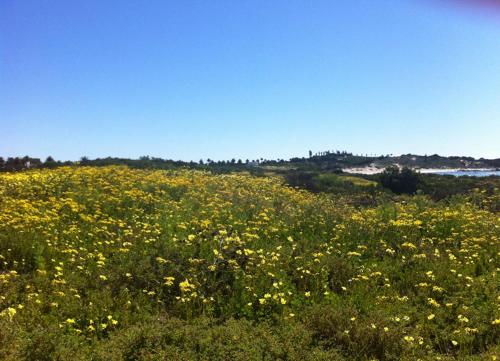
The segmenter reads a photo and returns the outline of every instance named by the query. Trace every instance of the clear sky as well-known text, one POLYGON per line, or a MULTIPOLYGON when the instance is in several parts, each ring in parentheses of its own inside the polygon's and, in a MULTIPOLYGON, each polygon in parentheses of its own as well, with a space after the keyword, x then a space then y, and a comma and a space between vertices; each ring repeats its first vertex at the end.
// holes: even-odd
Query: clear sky
POLYGON ((274 0, 158 1, 98 0, 0 0, 0 156, 45 156, 75 160, 84 155, 92 158, 108 156, 137 157, 145 155, 184 160, 306 156, 308 150, 347 150, 356 153, 396 154, 407 153, 500 157, 500 10, 485 5, 481 10, 450 0, 316 0, 312 1, 274 0))

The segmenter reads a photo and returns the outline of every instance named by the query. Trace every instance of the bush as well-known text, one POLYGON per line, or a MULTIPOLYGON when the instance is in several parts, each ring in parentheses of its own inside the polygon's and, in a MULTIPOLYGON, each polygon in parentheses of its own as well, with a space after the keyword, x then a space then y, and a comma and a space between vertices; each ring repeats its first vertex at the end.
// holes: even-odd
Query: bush
POLYGON ((415 194, 419 180, 418 174, 409 168, 405 167, 400 170, 398 167, 387 167, 384 171, 380 176, 380 183, 384 188, 388 188, 393 192, 397 194, 415 194))
POLYGON ((197 360, 218 361, 233 360, 237 361, 286 360, 292 361, 323 360, 343 360, 335 350, 326 351, 315 345, 311 334, 300 324, 291 321, 274 325, 263 323, 254 324, 250 321, 230 319, 219 324, 216 320, 202 317, 188 322, 173 318, 164 317, 154 320, 139 323, 121 332, 114 333, 108 340, 99 345, 97 352, 97 359, 114 361, 123 360, 197 360))

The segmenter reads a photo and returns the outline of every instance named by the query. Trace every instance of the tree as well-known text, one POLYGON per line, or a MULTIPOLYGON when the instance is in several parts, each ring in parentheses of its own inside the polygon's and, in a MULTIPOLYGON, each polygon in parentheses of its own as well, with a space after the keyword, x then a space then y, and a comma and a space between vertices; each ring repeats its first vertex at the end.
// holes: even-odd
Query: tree
POLYGON ((387 168, 386 168, 380 177, 380 184, 384 187, 389 189, 397 194, 413 194, 417 190, 417 186, 419 182, 419 177, 417 173, 406 167, 400 170, 397 166, 392 166, 387 168))
POLYGON ((45 161, 44 164, 45 167, 49 168, 53 168, 57 166, 57 164, 53 157, 52 156, 48 156, 45 161))
POLYGON ((310 149, 309 151, 309 158, 311 158, 313 154, 313 153, 310 149))
POLYGON ((89 165, 89 158, 85 156, 82 156, 80 159, 80 165, 89 165))
POLYGON ((10 171, 16 171, 20 170, 24 168, 24 163, 22 159, 18 157, 12 158, 14 157, 9 157, 6 162, 6 169, 10 171))

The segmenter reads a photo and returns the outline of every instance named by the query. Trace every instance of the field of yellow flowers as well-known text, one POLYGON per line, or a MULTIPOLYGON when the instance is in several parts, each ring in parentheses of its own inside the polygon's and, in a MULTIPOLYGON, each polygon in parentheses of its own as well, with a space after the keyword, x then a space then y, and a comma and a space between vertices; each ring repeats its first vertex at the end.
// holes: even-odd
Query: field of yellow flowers
POLYGON ((493 205, 499 202, 498 188, 491 194, 479 193, 436 203, 420 195, 367 207, 355 207, 343 198, 322 194, 313 194, 286 186, 277 178, 260 178, 237 174, 219 175, 189 170, 167 171, 135 170, 124 167, 65 167, 56 169, 0 174, 0 360, 429 360, 495 360, 500 353, 499 342, 500 317, 499 268, 500 218, 493 205))

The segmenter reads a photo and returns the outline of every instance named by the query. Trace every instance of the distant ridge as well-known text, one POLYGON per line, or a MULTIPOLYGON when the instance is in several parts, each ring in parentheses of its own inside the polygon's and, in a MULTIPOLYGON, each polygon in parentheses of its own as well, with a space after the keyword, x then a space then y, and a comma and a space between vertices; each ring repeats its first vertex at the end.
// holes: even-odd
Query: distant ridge
POLYGON ((58 161, 49 156, 44 162, 40 159, 27 156, 21 157, 10 157, 6 159, 0 156, 0 171, 15 171, 38 168, 51 168, 61 166, 92 166, 123 165, 138 168, 172 169, 182 167, 210 169, 226 171, 235 170, 282 167, 289 169, 305 169, 310 168, 328 171, 341 171, 342 169, 363 168, 383 169, 390 166, 407 167, 414 169, 463 169, 467 170, 478 169, 500 169, 500 158, 493 159, 477 158, 463 156, 451 156, 406 154, 397 156, 389 155, 372 156, 366 155, 358 155, 344 151, 329 151, 319 152, 314 154, 310 151, 308 157, 295 157, 288 160, 281 159, 271 160, 262 158, 250 160, 235 159, 218 161, 200 159, 198 162, 177 161, 155 157, 143 156, 138 159, 134 159, 111 157, 91 159, 83 157, 78 161, 58 161))

